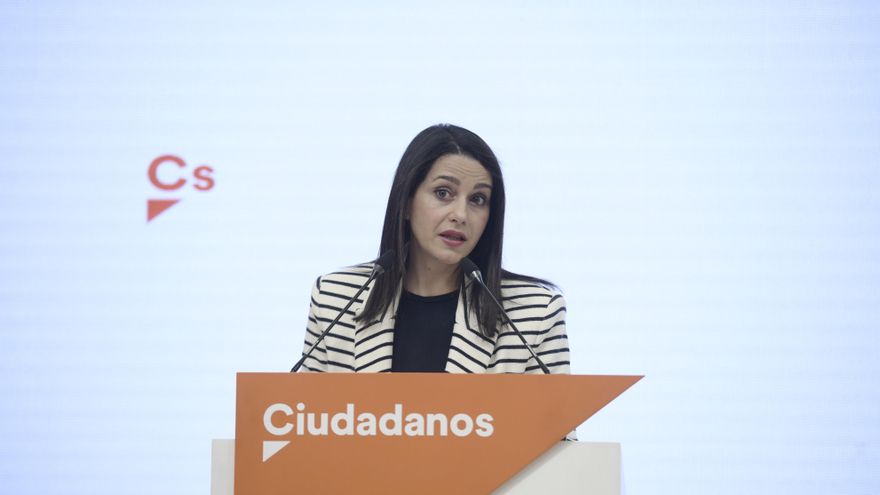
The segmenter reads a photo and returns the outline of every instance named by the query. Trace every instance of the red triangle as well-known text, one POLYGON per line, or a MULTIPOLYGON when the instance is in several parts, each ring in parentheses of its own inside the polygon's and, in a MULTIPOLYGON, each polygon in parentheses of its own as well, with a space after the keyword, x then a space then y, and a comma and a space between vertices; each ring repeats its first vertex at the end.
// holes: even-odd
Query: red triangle
POLYGON ((152 199, 148 199, 147 202, 147 222, 151 221, 154 218, 181 200, 177 199, 166 200, 152 199))

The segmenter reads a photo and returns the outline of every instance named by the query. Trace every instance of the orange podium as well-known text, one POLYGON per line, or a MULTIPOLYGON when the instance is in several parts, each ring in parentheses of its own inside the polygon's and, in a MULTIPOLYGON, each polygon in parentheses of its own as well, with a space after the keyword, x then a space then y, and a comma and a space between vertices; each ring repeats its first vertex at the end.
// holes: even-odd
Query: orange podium
POLYGON ((642 376, 442 374, 402 373, 363 374, 345 373, 239 373, 237 379, 236 434, 234 450, 234 493, 239 494, 268 495, 298 493, 490 493, 564 438, 567 434, 639 380, 642 376))

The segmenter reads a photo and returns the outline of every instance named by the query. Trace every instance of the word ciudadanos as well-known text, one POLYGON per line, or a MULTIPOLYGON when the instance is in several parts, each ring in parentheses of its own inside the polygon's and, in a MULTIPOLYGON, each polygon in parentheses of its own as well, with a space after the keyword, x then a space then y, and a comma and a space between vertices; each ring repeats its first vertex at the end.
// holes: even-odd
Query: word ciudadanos
POLYGON ((277 436, 287 436, 292 433, 298 436, 379 436, 447 436, 451 434, 458 437, 465 437, 475 434, 480 437, 490 437, 494 434, 493 417, 487 413, 477 414, 475 417, 465 413, 460 413, 449 416, 443 413, 404 412, 404 406, 398 403, 394 404, 393 411, 378 415, 371 412, 356 413, 356 404, 348 403, 344 411, 334 413, 306 411, 305 403, 296 403, 296 411, 286 403, 276 403, 267 407, 263 416, 264 427, 269 434, 277 436))

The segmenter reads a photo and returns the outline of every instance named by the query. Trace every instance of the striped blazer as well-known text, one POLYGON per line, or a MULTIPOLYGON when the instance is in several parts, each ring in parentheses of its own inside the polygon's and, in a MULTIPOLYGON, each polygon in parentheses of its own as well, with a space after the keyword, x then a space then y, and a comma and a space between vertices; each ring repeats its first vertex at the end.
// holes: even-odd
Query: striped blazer
MULTIPOLYGON (((355 317, 361 312, 369 295, 369 287, 359 297, 305 362, 302 369, 320 372, 390 372, 392 366, 393 342, 398 296, 382 317, 374 321, 355 321, 355 317)), ((501 299, 506 311, 532 347, 552 373, 570 373, 568 340, 565 329, 566 306, 562 294, 539 284, 505 279, 502 283, 501 299)), ((535 363, 517 335, 505 324, 496 336, 489 338, 480 333, 476 318, 472 311, 465 312, 463 291, 459 298, 445 372, 454 373, 541 373, 539 366, 535 363)), ((312 290, 310 310, 305 339, 305 350, 309 348, 369 276, 373 265, 367 262, 319 277, 312 290)))

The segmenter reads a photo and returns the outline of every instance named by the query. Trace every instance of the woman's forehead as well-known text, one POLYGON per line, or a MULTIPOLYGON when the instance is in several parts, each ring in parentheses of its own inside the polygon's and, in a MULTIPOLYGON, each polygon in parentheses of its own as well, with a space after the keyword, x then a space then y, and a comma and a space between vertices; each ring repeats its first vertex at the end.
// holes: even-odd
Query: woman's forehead
POLYGON ((486 168, 476 160, 466 155, 449 154, 441 157, 435 161, 426 178, 431 181, 442 176, 445 177, 455 179, 460 182, 493 184, 491 176, 486 168))

